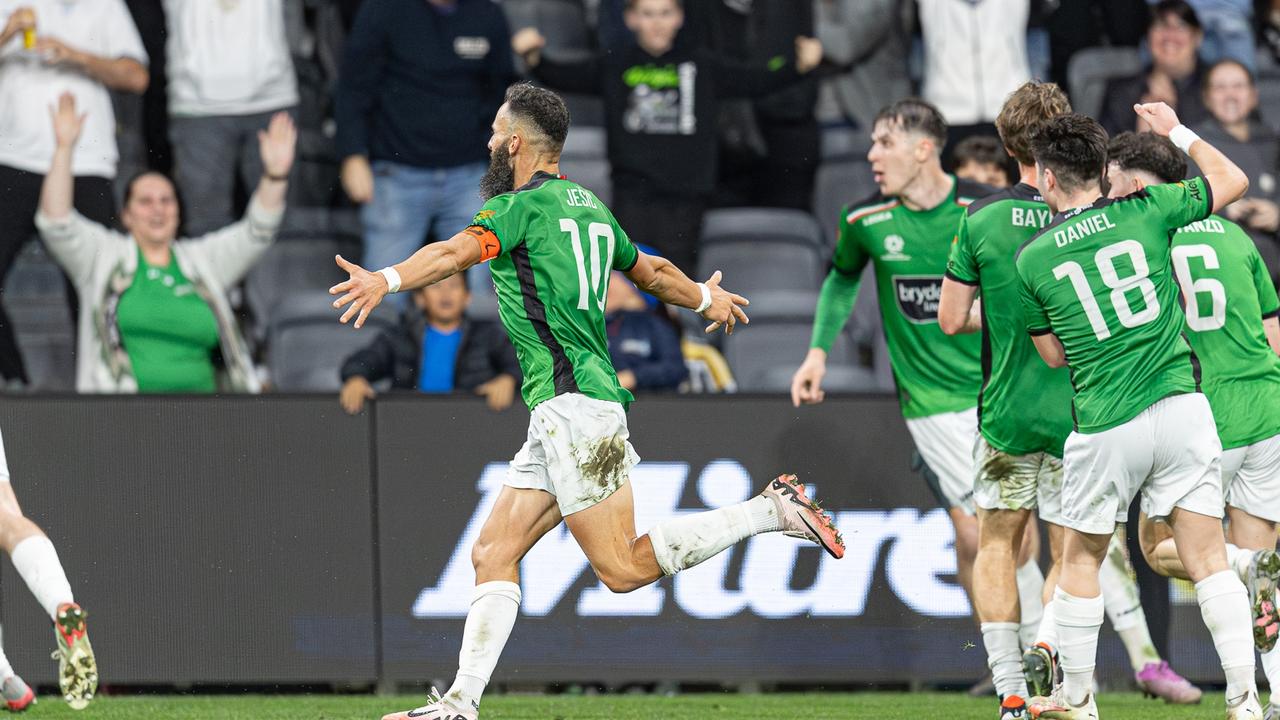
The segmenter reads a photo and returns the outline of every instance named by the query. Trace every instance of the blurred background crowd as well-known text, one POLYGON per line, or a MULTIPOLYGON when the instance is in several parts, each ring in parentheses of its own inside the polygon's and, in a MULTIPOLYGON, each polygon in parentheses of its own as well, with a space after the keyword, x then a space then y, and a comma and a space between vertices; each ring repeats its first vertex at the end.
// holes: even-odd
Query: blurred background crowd
MULTIPOLYGON (((991 123, 1008 93, 1030 78, 1052 79, 1068 90, 1076 110, 1098 117, 1111 133, 1135 129, 1132 103, 1161 100, 1250 173, 1251 194, 1226 212, 1248 228, 1273 274, 1280 273, 1280 0, 482 0, 0 0, 0 372, 6 391, 75 390, 83 392, 333 392, 351 413, 385 390, 476 394, 500 411, 518 396, 519 368, 503 331, 486 268, 395 300, 358 333, 337 324, 326 289, 340 278, 335 253, 381 268, 465 227, 477 209, 492 119, 507 85, 523 77, 563 92, 574 118, 560 168, 607 203, 631 237, 701 278, 722 269, 728 286, 752 299, 751 329, 715 341, 617 276, 608 295, 610 349, 623 384, 642 392, 784 392, 807 348, 817 292, 831 255, 841 209, 877 192, 866 157, 872 117, 891 101, 916 93, 940 108, 951 127, 944 162, 957 174, 1000 187, 1015 175, 991 123)), ((869 270, 854 315, 828 360, 827 390, 876 391, 894 387, 869 270)))

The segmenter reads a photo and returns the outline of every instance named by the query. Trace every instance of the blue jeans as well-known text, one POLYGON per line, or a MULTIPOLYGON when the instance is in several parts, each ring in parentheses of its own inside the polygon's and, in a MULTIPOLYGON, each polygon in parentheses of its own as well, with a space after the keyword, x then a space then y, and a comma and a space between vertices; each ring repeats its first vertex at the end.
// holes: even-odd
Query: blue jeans
MULTIPOLYGON (((360 210, 364 231, 364 268, 375 270, 403 261, 425 244, 429 235, 439 240, 447 239, 468 226, 482 204, 478 196, 479 183, 486 170, 484 162, 446 168, 423 168, 381 160, 372 162, 374 177, 374 197, 360 210)), ((408 306, 408 295, 400 294, 389 297, 400 311, 408 306)))

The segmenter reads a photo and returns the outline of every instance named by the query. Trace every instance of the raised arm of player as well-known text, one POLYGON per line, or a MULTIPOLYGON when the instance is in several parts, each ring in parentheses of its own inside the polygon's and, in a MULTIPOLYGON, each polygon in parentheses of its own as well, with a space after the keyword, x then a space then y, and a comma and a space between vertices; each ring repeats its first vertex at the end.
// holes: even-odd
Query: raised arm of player
POLYGON ((1066 366, 1065 350, 1061 342, 1053 332, 1031 335, 1035 347, 1046 364, 1052 368, 1061 368, 1066 366))
MULTIPOLYGON (((688 278, 679 268, 664 258, 639 252, 636 264, 625 274, 636 286, 666 303, 695 310, 702 304, 702 292, 697 283, 688 278)), ((749 305, 749 300, 720 288, 721 272, 717 271, 704 283, 711 292, 711 305, 700 315, 713 323, 706 328, 707 333, 713 332, 723 325, 727 334, 732 334, 736 322, 749 323, 749 319, 742 308, 749 305)))
POLYGON ((981 328, 980 302, 977 298, 978 287, 944 277, 938 314, 940 328, 944 334, 953 335, 978 332, 981 328))
MULTIPOLYGON (((446 241, 429 244, 421 248, 405 261, 392 266, 401 278, 400 292, 428 286, 467 269, 481 261, 481 247, 476 235, 468 228, 446 241)), ((349 279, 330 288, 330 295, 343 295, 332 303, 335 309, 350 305, 339 319, 344 324, 355 316, 354 327, 360 328, 371 311, 378 306, 389 291, 387 279, 379 272, 372 272, 337 255, 335 259, 338 266, 349 273, 349 279)))
MULTIPOLYGON (((1224 154, 1204 140, 1198 138, 1188 149, 1188 154, 1201 170, 1204 178, 1212 193, 1213 213, 1218 211, 1242 197, 1249 188, 1248 176, 1224 154)), ((1138 116, 1148 123, 1156 134, 1166 137, 1181 124, 1176 114, 1165 102, 1136 104, 1134 109, 1138 116)))

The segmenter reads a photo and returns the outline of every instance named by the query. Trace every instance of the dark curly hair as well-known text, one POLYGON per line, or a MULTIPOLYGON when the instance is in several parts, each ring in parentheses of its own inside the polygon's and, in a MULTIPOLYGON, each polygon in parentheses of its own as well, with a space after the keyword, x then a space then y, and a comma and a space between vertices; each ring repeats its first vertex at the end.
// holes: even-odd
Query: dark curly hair
POLYGON ((530 126, 544 136, 547 144, 546 151, 558 155, 563 146, 570 123, 569 111, 563 100, 554 92, 525 82, 509 85, 505 95, 505 100, 514 123, 530 126))
POLYGON ((1116 164, 1123 171, 1147 171, 1165 183, 1176 182, 1186 178, 1187 164, 1184 154, 1176 148, 1169 139, 1150 133, 1136 133, 1131 131, 1122 133, 1111 140, 1108 149, 1108 162, 1116 164))
POLYGON ((1107 159, 1108 134, 1096 120, 1078 113, 1068 113, 1048 119, 1036 126, 1031 135, 1031 151, 1035 161, 1043 167, 1052 170, 1063 190, 1068 192, 1083 189, 1091 183, 1100 183, 1104 175, 1107 159))

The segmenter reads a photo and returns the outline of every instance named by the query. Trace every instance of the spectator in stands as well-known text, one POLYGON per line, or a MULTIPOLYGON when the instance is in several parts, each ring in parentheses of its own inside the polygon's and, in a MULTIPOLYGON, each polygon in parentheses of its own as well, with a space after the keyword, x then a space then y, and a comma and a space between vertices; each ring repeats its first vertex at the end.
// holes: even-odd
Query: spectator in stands
POLYGON ((628 0, 625 18, 638 44, 577 62, 561 62, 542 55, 545 39, 534 27, 520 30, 512 39, 513 50, 523 57, 537 79, 561 91, 601 94, 604 99, 614 198, 611 210, 632 238, 652 244, 676 266, 693 270, 704 209, 715 188, 717 164, 717 123, 720 98, 761 96, 793 84, 821 61, 821 47, 817 40, 801 37, 795 39, 795 53, 764 64, 748 65, 731 62, 678 36, 683 20, 682 0, 628 0))
MULTIPOLYGON (((480 203, 476 190, 488 164, 489 124, 515 76, 509 45, 510 35, 501 7, 490 0, 379 0, 362 3, 346 42, 336 97, 337 151, 342 160, 341 181, 349 197, 361 205, 365 236, 364 266, 376 268, 391 265, 411 254, 429 238, 446 238, 469 224, 480 203)), ((394 299, 403 308, 408 299, 401 294, 394 299)))
POLYGON ((466 311, 471 299, 464 272, 412 293, 414 306, 405 312, 398 327, 384 331, 367 346, 350 356, 342 365, 340 402, 345 411, 354 415, 363 409, 366 401, 377 396, 372 384, 388 379, 393 389, 416 390, 425 393, 469 392, 485 397, 490 408, 496 411, 506 410, 514 400, 520 372, 514 349, 501 324, 466 318, 466 311))
POLYGON ((183 195, 185 230, 194 237, 231 224, 237 176, 246 189, 253 187, 262 173, 257 148, 257 132, 266 127, 277 111, 294 112, 298 101, 298 89, 285 32, 283 0, 259 0, 230 3, 201 0, 164 0, 167 33, 167 85, 175 179, 183 195))
POLYGON ((998 138, 986 136, 971 136, 958 144, 953 153, 956 176, 997 188, 1010 187, 1010 180, 1007 165, 1008 154, 998 138))
POLYGON ((78 112, 73 96, 64 92, 52 117, 56 147, 42 187, 36 224, 52 255, 69 275, 81 297, 77 357, 77 388, 82 392, 258 392, 260 385, 226 297, 226 289, 238 283, 272 242, 284 210, 288 174, 294 161, 296 130, 288 114, 278 113, 258 136, 263 174, 243 220, 195 239, 176 239, 181 219, 177 194, 171 180, 155 171, 141 174, 128 184, 121 217, 127 236, 81 216, 74 204, 72 161, 75 146, 89 120, 78 112))
POLYGON ((1193 8, 1183 0, 1163 0, 1152 8, 1147 35, 1152 61, 1151 66, 1137 75, 1108 82, 1103 106, 1099 120, 1110 135, 1114 135, 1127 130, 1143 130, 1133 111, 1133 106, 1138 103, 1165 102, 1175 109, 1180 119, 1187 125, 1193 125, 1206 119, 1208 115, 1203 103, 1201 92, 1202 77, 1198 54, 1203 38, 1201 23, 1193 8))
POLYGON ((917 0, 924 44, 923 97, 943 114, 949 128, 943 164, 949 166, 955 146, 969 135, 995 135, 994 121, 1008 95, 1030 79, 1026 40, 1030 6, 1028 0, 985 0, 981 2, 966 0, 917 0))
MULTIPOLYGON (((819 85, 814 72, 787 87, 762 97, 728 103, 721 117, 721 149, 716 204, 722 206, 782 207, 808 211, 812 208, 814 183, 820 159, 820 131, 815 114, 819 85)), ((718 3, 722 53, 733 61, 762 66, 775 57, 787 55, 798 36, 815 36, 813 4, 794 0, 727 1, 718 3)))
POLYGON ((1255 72, 1256 62, 1253 21, 1253 0, 1189 0, 1203 26, 1204 36, 1200 54, 1206 64, 1212 64, 1222 59, 1233 59, 1255 72))
MULTIPOLYGON (((1237 60, 1221 60, 1205 72, 1204 98, 1210 117, 1193 127, 1203 138, 1233 159, 1248 174, 1250 185, 1246 197, 1226 207, 1222 214, 1247 229, 1273 276, 1280 273, 1280 245, 1277 241, 1277 232, 1280 228, 1280 191, 1277 187, 1277 173, 1280 168, 1280 136, 1257 117, 1258 95, 1254 75, 1237 60)), ((1192 162, 1190 170, 1193 175, 1201 174, 1192 162)))
POLYGON ((675 391, 688 375, 681 349, 681 341, 673 325, 660 317, 652 310, 638 289, 621 272, 613 272, 606 297, 606 326, 610 355, 620 383, 626 390, 659 391, 675 391))
MULTIPOLYGON (((48 110, 62 92, 70 92, 87 112, 84 139, 70 159, 75 200, 84 216, 102 225, 113 221, 115 214, 113 185, 119 155, 110 89, 139 94, 148 87, 147 57, 123 0, 67 3, 56 0, 30 0, 24 3, 9 1, 0 3, 0 8, 9 9, 0 38, 0 172, 0 294, 5 277, 23 244, 36 233, 34 222, 43 177, 56 144, 49 125, 48 110)), ((0 305, 0 374, 8 385, 27 383, 27 377, 11 322, 0 305)))
POLYGON ((819 120, 831 124, 844 122, 869 132, 879 109, 912 93, 907 63, 911 41, 914 3, 901 0, 814 0, 816 34, 823 47, 824 61, 837 70, 823 80, 818 109, 819 120))

